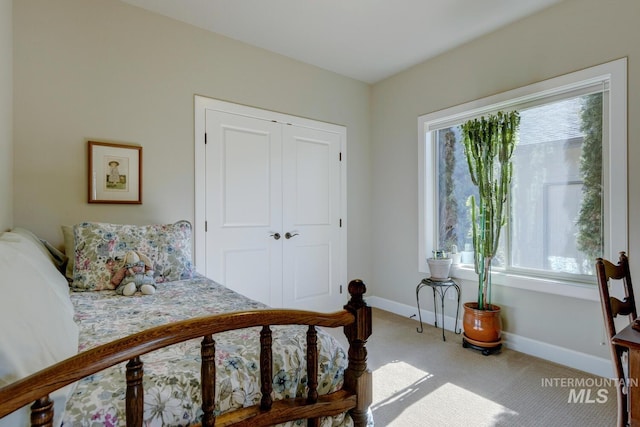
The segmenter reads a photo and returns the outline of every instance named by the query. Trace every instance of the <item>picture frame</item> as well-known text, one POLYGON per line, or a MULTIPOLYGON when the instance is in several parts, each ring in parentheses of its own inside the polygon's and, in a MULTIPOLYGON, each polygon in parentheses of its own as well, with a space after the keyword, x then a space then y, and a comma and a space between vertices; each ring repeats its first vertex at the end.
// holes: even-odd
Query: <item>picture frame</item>
POLYGON ((92 141, 88 141, 88 203, 137 204, 142 204, 142 147, 138 146, 92 141))

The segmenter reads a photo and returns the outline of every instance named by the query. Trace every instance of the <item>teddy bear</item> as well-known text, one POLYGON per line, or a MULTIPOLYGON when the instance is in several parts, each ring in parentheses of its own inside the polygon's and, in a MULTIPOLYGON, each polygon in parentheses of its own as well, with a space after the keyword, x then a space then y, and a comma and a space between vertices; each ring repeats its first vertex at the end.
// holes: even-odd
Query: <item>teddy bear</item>
POLYGON ((136 251, 128 251, 124 258, 124 266, 114 273, 110 283, 116 286, 116 293, 125 296, 131 296, 139 290, 143 295, 150 295, 155 293, 156 287, 155 281, 153 277, 154 273, 151 261, 146 255, 136 251))

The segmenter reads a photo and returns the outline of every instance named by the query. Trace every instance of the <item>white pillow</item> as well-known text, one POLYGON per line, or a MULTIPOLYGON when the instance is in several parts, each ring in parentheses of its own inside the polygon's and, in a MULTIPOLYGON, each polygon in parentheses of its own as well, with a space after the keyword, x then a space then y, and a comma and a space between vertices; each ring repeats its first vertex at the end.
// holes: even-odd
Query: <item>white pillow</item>
MULTIPOLYGON (((70 301, 67 281, 34 240, 15 232, 5 232, 0 235, 0 292, 0 343, 0 386, 4 386, 77 353, 78 345, 78 329, 73 319, 73 307, 70 301)), ((29 426, 28 406, 15 413, 0 420, 0 426, 29 426)), ((55 420, 58 426, 66 400, 67 388, 50 396, 55 402, 55 420)))

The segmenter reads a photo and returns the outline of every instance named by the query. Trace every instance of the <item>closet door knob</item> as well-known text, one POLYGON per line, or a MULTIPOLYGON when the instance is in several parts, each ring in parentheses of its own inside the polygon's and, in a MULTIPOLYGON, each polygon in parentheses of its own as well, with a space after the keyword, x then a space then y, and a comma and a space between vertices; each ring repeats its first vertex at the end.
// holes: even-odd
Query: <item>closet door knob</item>
POLYGON ((288 231, 285 235, 285 238, 288 239, 289 239, 295 236, 299 235, 299 233, 293 233, 293 234, 289 232, 288 231))
POLYGON ((281 236, 280 234, 276 232, 277 233, 270 234, 270 237, 272 237, 276 240, 278 240, 282 237, 281 236))

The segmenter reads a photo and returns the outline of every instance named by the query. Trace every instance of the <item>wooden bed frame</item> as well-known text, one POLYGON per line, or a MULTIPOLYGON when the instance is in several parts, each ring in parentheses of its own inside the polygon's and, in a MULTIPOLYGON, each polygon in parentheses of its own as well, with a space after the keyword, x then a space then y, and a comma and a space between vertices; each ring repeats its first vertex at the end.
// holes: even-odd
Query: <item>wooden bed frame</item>
POLYGON ((301 419, 308 419, 308 426, 319 426, 319 417, 336 415, 348 411, 357 427, 366 426, 372 397, 371 373, 367 368, 366 342, 372 331, 371 309, 362 298, 367 288, 361 280, 350 281, 348 288, 351 298, 342 311, 329 314, 296 310, 265 310, 245 311, 190 319, 156 327, 128 336, 83 352, 0 389, 0 418, 35 401, 31 407, 31 426, 53 426, 53 404, 49 397, 49 393, 109 367, 126 361, 126 426, 141 427, 143 423, 143 363, 140 356, 158 349, 191 339, 202 337, 201 352, 201 384, 209 386, 201 388, 203 413, 201 426, 266 426, 301 419), (262 326, 260 337, 261 403, 215 416, 215 342, 213 333, 262 326), (272 372, 271 325, 295 325, 308 325, 307 339, 308 393, 307 398, 296 398, 272 401, 272 372), (320 397, 317 391, 318 355, 316 326, 336 328, 342 326, 349 343, 348 362, 342 389, 320 397))

